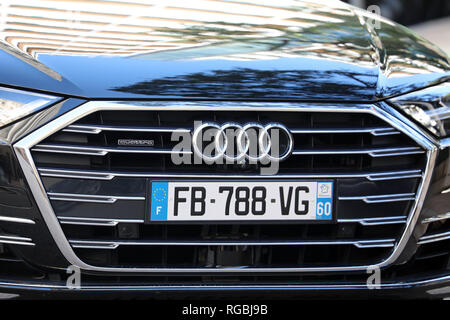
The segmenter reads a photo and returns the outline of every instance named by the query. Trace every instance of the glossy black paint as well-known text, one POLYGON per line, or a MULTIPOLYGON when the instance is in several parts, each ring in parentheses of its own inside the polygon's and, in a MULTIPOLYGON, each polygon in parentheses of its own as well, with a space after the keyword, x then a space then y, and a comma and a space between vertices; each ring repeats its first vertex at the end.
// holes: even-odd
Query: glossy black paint
POLYGON ((67 266, 67 262, 62 256, 55 243, 52 238, 28 187, 16 157, 11 146, 7 145, 0 145, 0 191, 0 216, 13 217, 33 220, 36 224, 21 224, 10 222, 0 221, 0 233, 8 235, 20 235, 31 238, 40 248, 47 248, 44 250, 37 250, 33 247, 19 246, 11 246, 17 256, 22 258, 32 265, 35 265, 45 269, 49 267, 56 268, 63 268, 67 266))
MULTIPOLYGON (((373 30, 371 17, 366 17, 366 12, 338 3, 312 5, 307 2, 299 1, 297 6, 282 9, 289 11, 297 25, 293 27, 287 21, 264 25, 243 22, 239 25, 240 31, 233 31, 234 24, 215 21, 203 21, 198 25, 181 24, 177 27, 160 27, 154 32, 179 40, 181 48, 147 53, 139 51, 129 55, 112 55, 93 44, 85 50, 95 49, 96 54, 87 54, 60 52, 43 47, 32 56, 6 44, 1 44, 0 57, 0 84, 87 98, 165 99, 222 99, 364 101, 371 101, 403 93, 450 79, 449 58, 437 48, 407 29, 385 20, 379 20, 379 28, 373 30), (302 12, 306 11, 317 18, 303 19, 302 12)), ((129 46, 137 45, 135 41, 129 40, 129 46)))

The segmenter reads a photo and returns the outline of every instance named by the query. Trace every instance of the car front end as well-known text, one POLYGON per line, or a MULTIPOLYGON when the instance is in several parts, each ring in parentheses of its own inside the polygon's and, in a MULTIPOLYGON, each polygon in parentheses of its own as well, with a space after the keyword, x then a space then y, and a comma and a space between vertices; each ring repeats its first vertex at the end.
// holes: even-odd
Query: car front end
POLYGON ((404 297, 449 297, 450 274, 450 68, 448 55, 406 28, 340 2, 296 1, 278 5, 224 2, 222 10, 213 10, 206 1, 161 8, 146 4, 108 6, 88 1, 78 23, 68 21, 63 14, 74 9, 66 2, 50 2, 35 8, 24 3, 9 6, 0 49, 0 288, 1 292, 64 294, 119 294, 236 292, 319 294, 378 295, 404 297))

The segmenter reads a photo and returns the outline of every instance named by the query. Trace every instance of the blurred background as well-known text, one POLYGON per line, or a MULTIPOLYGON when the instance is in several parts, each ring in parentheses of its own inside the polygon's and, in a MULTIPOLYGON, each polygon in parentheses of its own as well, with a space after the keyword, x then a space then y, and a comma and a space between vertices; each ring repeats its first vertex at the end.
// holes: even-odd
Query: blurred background
POLYGON ((404 25, 410 26, 413 25, 444 17, 450 17, 450 0, 346 0, 346 2, 359 7, 365 9, 372 5, 378 5, 381 10, 381 14, 385 17, 391 19, 404 25))
POLYGON ((359 7, 365 9, 372 5, 378 5, 381 11, 381 15, 411 28, 426 38, 439 46, 450 55, 450 0, 344 0, 346 2, 359 7))

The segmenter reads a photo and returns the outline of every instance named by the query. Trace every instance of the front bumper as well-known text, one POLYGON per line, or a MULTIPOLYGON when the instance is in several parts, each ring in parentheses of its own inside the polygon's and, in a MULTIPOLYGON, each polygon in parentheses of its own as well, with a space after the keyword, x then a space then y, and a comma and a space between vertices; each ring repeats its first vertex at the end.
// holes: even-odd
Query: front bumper
POLYGON ((180 298, 195 295, 196 299, 213 298, 212 293, 222 297, 236 299, 236 297, 252 299, 257 298, 273 298, 279 296, 284 299, 305 297, 323 299, 336 299, 336 294, 341 299, 349 298, 356 299, 376 298, 383 299, 450 299, 450 276, 405 283, 385 283, 378 289, 369 290, 366 284, 354 285, 275 285, 270 286, 212 285, 157 286, 111 286, 87 285, 77 289, 69 289, 64 281, 59 283, 46 281, 38 282, 16 282, 0 281, 0 293, 13 294, 15 298, 27 298, 39 296, 49 298, 57 297, 86 298, 90 296, 126 297, 131 298, 144 296, 154 298, 180 298))

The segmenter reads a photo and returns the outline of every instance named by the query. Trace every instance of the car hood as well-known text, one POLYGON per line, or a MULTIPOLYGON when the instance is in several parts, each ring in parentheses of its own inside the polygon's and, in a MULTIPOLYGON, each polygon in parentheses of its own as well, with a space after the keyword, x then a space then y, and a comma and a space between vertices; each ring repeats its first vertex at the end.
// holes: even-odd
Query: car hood
POLYGON ((228 99, 287 100, 372 101, 410 91, 450 79, 449 57, 432 45, 407 29, 354 8, 337 1, 293 1, 275 5, 265 1, 198 1, 188 2, 170 1, 164 6, 135 3, 85 1, 83 11, 70 6, 74 3, 62 1, 47 1, 31 4, 27 1, 17 1, 6 9, 6 22, 0 47, 0 84, 86 98, 120 99, 125 98, 150 99, 228 99))

